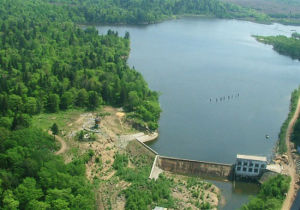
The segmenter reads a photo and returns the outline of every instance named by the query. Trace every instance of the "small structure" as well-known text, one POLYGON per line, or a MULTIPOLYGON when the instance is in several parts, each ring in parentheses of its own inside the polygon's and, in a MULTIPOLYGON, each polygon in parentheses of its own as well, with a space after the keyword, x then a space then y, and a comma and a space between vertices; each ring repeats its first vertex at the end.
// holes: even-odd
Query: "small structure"
POLYGON ((95 120, 95 124, 94 129, 98 129, 101 121, 100 118, 101 117, 96 117, 95 120))
POLYGON ((246 177, 256 177, 260 175, 261 175, 262 172, 265 171, 267 164, 267 158, 263 156, 259 156, 245 155, 237 154, 237 156, 235 168, 235 174, 239 176, 246 177))

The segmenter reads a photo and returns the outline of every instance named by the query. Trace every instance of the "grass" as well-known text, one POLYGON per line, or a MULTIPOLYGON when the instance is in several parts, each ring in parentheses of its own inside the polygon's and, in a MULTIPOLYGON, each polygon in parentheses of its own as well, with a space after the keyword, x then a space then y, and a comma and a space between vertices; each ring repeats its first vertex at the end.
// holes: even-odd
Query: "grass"
POLYGON ((293 91, 291 95, 290 106, 290 111, 287 118, 282 125, 280 130, 279 137, 278 147, 277 149, 280 154, 282 154, 286 152, 287 150, 287 146, 285 140, 286 135, 288 126, 295 112, 297 107, 297 103, 300 95, 300 86, 299 88, 293 91))
POLYGON ((58 125, 59 129, 65 128, 67 125, 69 123, 78 118, 78 116, 84 112, 86 110, 82 109, 70 109, 66 111, 62 111, 55 113, 44 113, 37 115, 33 116, 32 125, 34 127, 40 128, 43 129, 48 129, 53 125, 51 124, 56 123, 58 125))

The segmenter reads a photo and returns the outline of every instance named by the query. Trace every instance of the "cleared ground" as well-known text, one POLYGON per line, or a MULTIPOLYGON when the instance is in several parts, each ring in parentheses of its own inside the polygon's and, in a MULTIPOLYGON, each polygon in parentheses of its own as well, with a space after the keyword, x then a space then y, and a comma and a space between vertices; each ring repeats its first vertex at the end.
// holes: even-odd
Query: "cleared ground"
MULTIPOLYGON (((109 107, 104 107, 103 109, 92 112, 84 112, 84 110, 73 110, 52 114, 44 114, 34 117, 34 125, 48 131, 53 123, 57 123, 60 131, 60 136, 56 136, 58 143, 62 145, 61 149, 55 153, 64 157, 65 162, 69 162, 73 159, 91 150, 94 154, 90 161, 86 165, 86 177, 97 186, 96 190, 97 194, 96 200, 98 209, 124 209, 126 201, 121 192, 132 184, 122 180, 117 176, 115 171, 112 166, 114 161, 115 152, 127 153, 136 159, 140 157, 144 158, 148 156, 148 163, 151 168, 154 157, 143 150, 139 144, 130 144, 130 150, 127 144, 131 141, 126 139, 132 136, 138 136, 142 135, 141 131, 135 130, 126 120, 126 114, 120 109, 109 107), (95 125, 95 117, 100 116, 101 121, 93 142, 87 139, 79 142, 77 137, 79 132, 85 129, 89 129, 95 125)), ((219 189, 212 185, 198 178, 191 178, 167 173, 166 176, 174 180, 174 185, 171 190, 177 209, 183 209, 188 208, 193 209, 197 209, 200 204, 204 202, 214 206, 218 206, 219 189), (192 181, 193 186, 189 186, 192 181)), ((136 167, 134 163, 130 161, 128 167, 132 168, 136 167)))

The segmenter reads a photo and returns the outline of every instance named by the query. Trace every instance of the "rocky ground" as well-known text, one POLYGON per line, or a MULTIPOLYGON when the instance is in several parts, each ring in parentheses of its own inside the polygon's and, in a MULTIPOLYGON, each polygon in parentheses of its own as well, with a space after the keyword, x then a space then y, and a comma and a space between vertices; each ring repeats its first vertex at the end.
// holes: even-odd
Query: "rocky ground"
MULTIPOLYGON (((132 128, 132 127, 126 120, 126 114, 120 109, 110 107, 106 107, 97 112, 81 113, 76 117, 74 116, 71 121, 66 124, 66 126, 61 128, 61 137, 58 138, 62 140, 66 143, 62 152, 58 153, 64 157, 66 162, 70 162, 75 157, 82 155, 87 152, 92 152, 94 154, 90 161, 86 163, 86 177, 97 186, 97 205, 98 209, 124 209, 126 201, 121 192, 128 187, 130 183, 120 180, 112 166, 114 161, 114 156, 116 152, 126 152, 126 145, 132 140, 136 138, 146 139, 155 138, 155 134, 145 134, 132 128), (84 136, 83 140, 79 141, 78 138, 79 132, 89 130, 84 136), (97 116, 100 117, 100 123, 98 129, 93 129, 97 116), (90 136, 94 136, 94 140, 90 140, 90 136)), ((166 173, 167 176, 174 179, 174 188, 172 188, 172 195, 176 202, 176 209, 198 209, 204 205, 208 205, 213 208, 218 205, 219 190, 214 186, 201 180, 200 178, 190 178, 178 175, 166 173)), ((136 167, 130 161, 128 167, 136 167)))

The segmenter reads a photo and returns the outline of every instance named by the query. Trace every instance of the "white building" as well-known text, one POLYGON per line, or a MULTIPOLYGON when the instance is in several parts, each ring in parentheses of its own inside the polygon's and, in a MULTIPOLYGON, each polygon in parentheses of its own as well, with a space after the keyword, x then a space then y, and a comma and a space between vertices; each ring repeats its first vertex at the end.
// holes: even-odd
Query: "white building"
POLYGON ((241 176, 245 176, 254 177, 260 175, 261 172, 266 169, 267 163, 267 158, 262 156, 243 155, 237 154, 237 156, 235 168, 235 174, 241 176))

